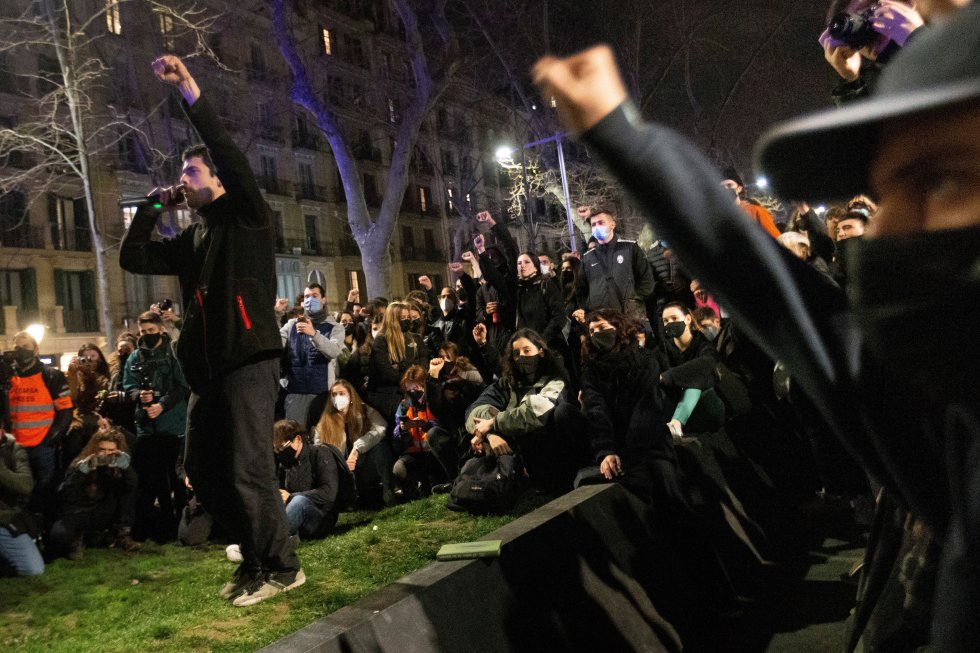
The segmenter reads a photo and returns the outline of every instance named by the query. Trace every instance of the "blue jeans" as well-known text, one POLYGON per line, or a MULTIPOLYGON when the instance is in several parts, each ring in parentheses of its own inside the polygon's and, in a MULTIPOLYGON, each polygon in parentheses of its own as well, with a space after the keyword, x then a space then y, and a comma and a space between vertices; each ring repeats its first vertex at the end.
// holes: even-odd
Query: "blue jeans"
POLYGON ((306 540, 321 537, 321 529, 326 526, 323 519, 326 515, 312 500, 305 496, 293 496, 286 505, 285 509, 291 535, 299 534, 300 538, 306 540))
POLYGON ((25 576, 40 575, 44 569, 44 563, 40 553, 32 538, 24 532, 14 537, 6 527, 0 527, 0 557, 8 562, 19 576, 25 576))

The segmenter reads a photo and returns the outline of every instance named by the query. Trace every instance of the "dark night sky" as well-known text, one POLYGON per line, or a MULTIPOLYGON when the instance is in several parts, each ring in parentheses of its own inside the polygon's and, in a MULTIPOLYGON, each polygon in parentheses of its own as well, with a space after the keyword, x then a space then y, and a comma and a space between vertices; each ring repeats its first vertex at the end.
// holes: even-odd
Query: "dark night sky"
POLYGON ((644 116, 669 124, 692 138, 723 166, 734 162, 748 175, 752 145, 765 128, 779 120, 831 105, 829 94, 835 83, 834 73, 824 61, 817 39, 829 1, 761 0, 529 0, 488 4, 490 29, 505 47, 516 71, 524 73, 532 61, 549 49, 556 54, 567 54, 603 40, 615 46, 629 86, 640 95, 644 116), (545 8, 548 16, 547 37, 544 28, 545 8))

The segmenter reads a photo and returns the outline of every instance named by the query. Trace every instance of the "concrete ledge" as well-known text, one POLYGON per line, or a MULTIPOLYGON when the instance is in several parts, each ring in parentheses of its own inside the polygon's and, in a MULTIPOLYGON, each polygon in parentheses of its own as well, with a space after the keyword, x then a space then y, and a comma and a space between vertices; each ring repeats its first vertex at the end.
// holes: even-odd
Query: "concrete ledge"
POLYGON ((433 563, 310 625, 263 649, 266 653, 359 652, 397 651, 414 653, 446 651, 484 652, 576 650, 623 651, 680 651, 680 639, 663 612, 675 592, 684 592, 670 578, 670 557, 649 527, 649 511, 641 502, 617 485, 583 486, 484 537, 503 541, 501 558, 433 563))

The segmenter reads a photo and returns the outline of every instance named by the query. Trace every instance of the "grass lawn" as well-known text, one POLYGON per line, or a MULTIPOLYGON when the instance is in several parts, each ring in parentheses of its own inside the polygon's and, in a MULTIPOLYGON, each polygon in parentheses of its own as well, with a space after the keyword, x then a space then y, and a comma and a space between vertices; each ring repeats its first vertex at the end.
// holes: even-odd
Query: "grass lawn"
POLYGON ((223 544, 192 548, 148 543, 138 553, 128 554, 114 550, 88 549, 83 561, 55 560, 39 578, 0 578, 0 649, 5 651, 70 652, 216 651, 221 652, 255 650, 434 561, 436 551, 443 543, 474 540, 544 503, 548 499, 535 495, 522 502, 510 515, 479 518, 446 510, 444 496, 435 496, 379 512, 352 512, 341 515, 337 533, 323 540, 302 543, 298 550, 308 581, 301 589, 250 608, 235 608, 217 597, 218 588, 231 577, 236 565, 226 560, 223 544))

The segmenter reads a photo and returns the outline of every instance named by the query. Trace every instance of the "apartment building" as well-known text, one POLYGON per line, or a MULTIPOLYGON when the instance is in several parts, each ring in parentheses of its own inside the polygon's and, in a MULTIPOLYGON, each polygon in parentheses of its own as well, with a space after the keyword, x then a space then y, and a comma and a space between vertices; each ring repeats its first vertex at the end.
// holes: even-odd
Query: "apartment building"
MULTIPOLYGON (((249 158, 278 223, 277 260, 279 296, 292 298, 301 293, 310 272, 318 269, 327 279, 328 306, 336 307, 352 288, 366 287, 359 251, 348 226, 346 200, 333 155, 310 115, 290 102, 290 75, 274 40, 266 2, 207 2, 208 10, 219 17, 202 41, 217 54, 221 66, 199 55, 185 61, 249 158)), ((155 186, 176 181, 179 151, 197 139, 180 109, 178 97, 154 80, 148 63, 161 52, 194 53, 199 36, 174 16, 137 1, 91 0, 83 4, 97 16, 88 29, 105 31, 88 49, 105 67, 104 82, 88 90, 93 104, 103 103, 139 129, 104 134, 90 160, 96 224, 103 241, 112 334, 133 326, 133 319, 151 303, 166 298, 180 299, 175 278, 133 276, 118 269, 118 244, 133 213, 118 207, 119 198, 142 196, 155 186)), ((447 265, 454 253, 460 217, 486 208, 502 214, 507 181, 492 157, 497 146, 523 139, 516 116, 473 81, 456 80, 427 117, 416 144, 405 195, 390 244, 392 296, 400 296, 416 286, 417 277, 425 273, 438 285, 447 281, 447 265)), ((95 256, 80 181, 68 177, 40 192, 23 186, 0 195, 0 327, 8 336, 32 323, 46 325, 45 352, 68 352, 87 340, 102 342, 95 256)), ((304 42, 316 87, 338 114, 354 154, 372 216, 381 204, 408 76, 398 22, 389 15, 386 1, 373 3, 317 2, 304 18, 304 42)), ((30 120, 36 99, 50 90, 50 79, 57 77, 57 61, 43 48, 16 48, 0 56, 0 125, 14 129, 30 120)), ((162 217, 157 230, 162 237, 171 235, 194 219, 186 210, 162 217)), ((0 178, 32 164, 25 157, 0 153, 0 178)), ((28 6, 26 1, 4 6, 0 21, 28 6)))

